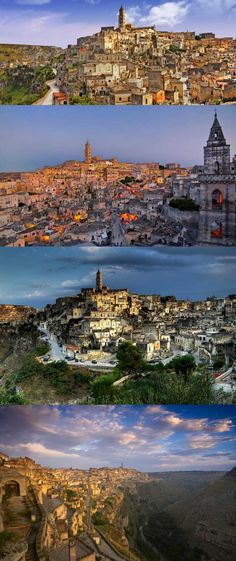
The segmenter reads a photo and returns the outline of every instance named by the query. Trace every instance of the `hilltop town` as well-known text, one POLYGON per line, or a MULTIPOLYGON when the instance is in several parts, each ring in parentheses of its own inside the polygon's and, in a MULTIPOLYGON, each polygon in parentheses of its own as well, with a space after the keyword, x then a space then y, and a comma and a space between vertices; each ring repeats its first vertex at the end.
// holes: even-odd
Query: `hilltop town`
POLYGON ((186 561, 193 559, 200 561, 206 555, 208 560, 229 561, 235 548, 235 538, 233 534, 233 502, 235 479, 235 469, 225 474, 221 472, 196 472, 148 474, 122 467, 112 468, 107 467, 84 470, 77 468, 50 468, 44 467, 28 457, 11 458, 0 451, 0 554, 5 561, 62 561, 156 561, 161 558, 159 553, 168 553, 168 560, 181 561, 180 555, 184 552, 186 561), (182 503, 184 507, 180 523, 179 518, 182 503), (195 496, 194 507, 192 503, 192 492, 195 496), (183 513, 188 511, 188 519, 183 513), (155 532, 157 524, 160 532, 155 532), (165 539, 168 534, 168 547, 165 539), (179 548, 176 555, 176 542, 179 548))
POLYGON ((118 18, 118 27, 106 26, 93 36, 79 38, 76 45, 69 45, 64 54, 62 62, 58 65, 57 82, 59 93, 54 93, 53 104, 79 103, 84 96, 99 104, 126 105, 182 104, 193 104, 231 102, 236 99, 236 82, 235 78, 236 60, 236 40, 231 37, 216 38, 211 32, 198 35, 194 32, 172 32, 161 31, 153 26, 137 27, 127 22, 125 10, 121 5, 118 18))
POLYGON ((63 49, 49 47, 0 45, 0 75, 2 92, 0 99, 2 103, 35 103, 45 105, 84 104, 138 105, 169 104, 207 104, 236 102, 236 40, 232 37, 216 37, 211 31, 197 34, 193 31, 177 32, 163 31, 151 26, 138 27, 127 22, 125 8, 120 7, 117 26, 104 26, 95 35, 78 38, 76 44, 63 49), (46 80, 51 80, 45 76, 45 91, 35 81, 35 74, 46 62, 55 73, 54 79, 46 85, 46 80), (31 80, 27 77, 29 69, 32 75, 31 80), (22 92, 25 99, 19 101, 22 92), (14 91, 12 96, 12 90, 19 90, 19 95, 14 91), (20 92, 21 88, 26 86, 26 90, 20 92))
POLYGON ((0 542, 0 552, 6 561, 33 561, 37 559, 44 561, 73 561, 120 561, 124 560, 141 561, 139 557, 129 549, 129 543, 125 534, 125 518, 119 513, 127 491, 134 489, 137 482, 149 481, 149 475, 121 467, 112 469, 108 467, 85 470, 79 469, 51 469, 42 466, 29 458, 11 458, 0 452, 0 533, 7 536, 6 544, 0 542))
POLYGON ((234 363, 235 356, 236 330, 235 313, 236 305, 236 295, 225 298, 209 298, 205 301, 177 300, 174 296, 164 297, 157 295, 143 295, 130 293, 127 288, 114 290, 103 285, 102 273, 98 271, 96 277, 96 288, 83 288, 80 294, 57 299, 56 303, 46 307, 40 317, 44 322, 44 330, 56 336, 61 346, 63 356, 73 360, 87 357, 88 360, 105 358, 107 363, 106 355, 115 361, 116 352, 120 342, 127 340, 140 347, 147 361, 167 359, 182 352, 195 353, 198 359, 212 366, 215 357, 223 357, 224 366, 228 366, 234 363))
POLYGON ((209 245, 236 245, 236 221, 235 214, 236 188, 236 156, 231 159, 230 147, 227 143, 216 113, 204 151, 204 165, 186 168, 177 163, 162 164, 156 163, 134 163, 120 162, 116 159, 105 160, 93 155, 91 144, 87 141, 84 152, 84 161, 69 161, 53 167, 46 167, 33 172, 7 173, 0 173, 0 245, 19 247, 31 245, 52 245, 93 244, 99 246, 112 245, 116 246, 169 244, 178 246, 202 244, 209 245))
POLYGON ((236 295, 220 298, 210 297, 203 301, 177 300, 175 296, 133 294, 127 288, 111 289, 103 284, 102 272, 97 271, 95 287, 82 288, 79 294, 59 298, 41 310, 23 308, 5 307, 5 319, 0 320, 0 337, 1 347, 0 366, 1 378, 0 389, 7 392, 5 400, 15 400, 22 391, 30 402, 39 403, 45 399, 49 403, 69 401, 75 403, 112 401, 115 395, 126 402, 128 392, 132 390, 135 401, 135 379, 139 381, 141 392, 136 399, 145 400, 141 384, 150 395, 147 399, 162 402, 162 388, 150 397, 156 377, 169 389, 171 372, 172 382, 176 388, 183 383, 183 390, 190 391, 200 375, 201 387, 194 386, 190 402, 201 399, 205 402, 231 402, 235 389, 236 323, 235 319, 236 295), (177 364, 187 358, 189 372, 186 379, 182 378, 177 364), (123 362, 119 351, 123 348, 128 354, 123 362), (132 361, 133 352, 136 358, 132 361))

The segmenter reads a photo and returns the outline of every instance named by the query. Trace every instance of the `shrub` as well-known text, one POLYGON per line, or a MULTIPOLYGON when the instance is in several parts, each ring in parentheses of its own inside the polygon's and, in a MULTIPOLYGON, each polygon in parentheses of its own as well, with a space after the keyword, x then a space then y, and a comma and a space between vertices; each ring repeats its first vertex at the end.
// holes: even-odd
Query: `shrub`
POLYGON ((171 207, 177 209, 181 211, 199 211, 199 205, 198 205, 190 198, 174 198, 176 199, 172 199, 169 204, 170 206, 171 207))

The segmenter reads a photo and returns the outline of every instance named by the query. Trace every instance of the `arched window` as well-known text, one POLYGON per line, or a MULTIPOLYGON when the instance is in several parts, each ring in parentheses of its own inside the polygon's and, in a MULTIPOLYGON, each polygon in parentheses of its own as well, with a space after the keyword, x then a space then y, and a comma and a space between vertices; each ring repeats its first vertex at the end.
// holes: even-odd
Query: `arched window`
POLYGON ((220 165, 218 161, 216 161, 215 164, 215 173, 218 174, 220 173, 220 165))
POLYGON ((221 191, 217 189, 213 191, 212 196, 212 209, 216 210, 220 210, 222 209, 223 201, 223 196, 221 191))

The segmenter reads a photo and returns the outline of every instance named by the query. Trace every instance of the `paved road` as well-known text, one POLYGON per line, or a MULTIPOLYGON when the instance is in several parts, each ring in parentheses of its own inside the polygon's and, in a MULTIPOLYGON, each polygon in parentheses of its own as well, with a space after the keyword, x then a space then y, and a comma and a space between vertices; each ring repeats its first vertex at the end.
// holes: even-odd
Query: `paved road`
MULTIPOLYGON (((53 361, 64 361, 67 359, 63 353, 62 348, 58 343, 57 339, 54 334, 50 333, 45 326, 40 326, 40 330, 42 334, 42 338, 47 341, 50 347, 50 351, 46 355, 51 357, 48 362, 53 361)), ((83 362, 72 360, 66 362, 71 365, 82 366, 96 371, 100 369, 105 371, 114 369, 115 365, 104 361, 102 362, 97 361, 96 365, 91 361, 84 360, 83 362)))
POLYGON ((119 215, 115 213, 113 213, 112 220, 112 245, 117 246, 122 246, 124 242, 124 239, 125 229, 122 223, 121 222, 119 215))
POLYGON ((230 383, 224 382, 220 383, 216 383, 214 384, 215 390, 220 390, 221 388, 224 392, 228 393, 232 393, 236 390, 236 386, 235 382, 230 383))
POLYGON ((57 85, 56 84, 56 80, 50 80, 52 81, 48 81, 47 84, 49 88, 49 90, 45 96, 37 101, 34 105, 40 105, 49 106, 53 104, 53 93, 58 93, 59 91, 59 89, 57 85))

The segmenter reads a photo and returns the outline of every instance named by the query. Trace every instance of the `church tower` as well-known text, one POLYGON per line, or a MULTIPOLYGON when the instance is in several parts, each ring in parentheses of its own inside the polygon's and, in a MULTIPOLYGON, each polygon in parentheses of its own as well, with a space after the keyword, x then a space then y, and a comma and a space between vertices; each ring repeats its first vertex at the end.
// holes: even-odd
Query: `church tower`
POLYGON ((126 24, 126 16, 125 11, 123 7, 124 6, 121 6, 119 12, 118 25, 120 29, 124 29, 126 24))
POLYGON ((216 112, 213 124, 211 128, 209 137, 207 143, 207 145, 204 149, 204 173, 212 175, 229 175, 231 170, 230 159, 230 146, 226 144, 226 141, 223 133, 222 128, 218 120, 217 114, 216 112))
POLYGON ((207 143, 204 149, 204 166, 203 170, 198 177, 198 195, 197 200, 199 207, 198 242, 208 244, 234 245, 236 237, 236 216, 235 212, 236 196, 236 177, 233 166, 231 168, 230 155, 230 145, 227 144, 220 124, 216 112, 207 143))
POLYGON ((90 164, 92 160, 92 155, 91 144, 87 141, 85 145, 84 155, 85 159, 85 163, 90 164))
POLYGON ((96 279, 96 291, 101 292, 103 287, 103 285, 102 274, 99 269, 97 272, 96 279))

